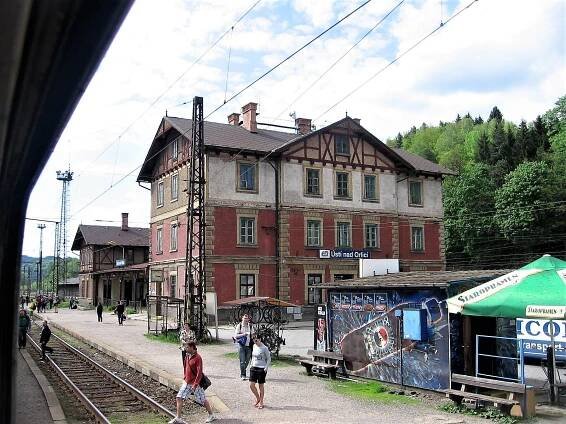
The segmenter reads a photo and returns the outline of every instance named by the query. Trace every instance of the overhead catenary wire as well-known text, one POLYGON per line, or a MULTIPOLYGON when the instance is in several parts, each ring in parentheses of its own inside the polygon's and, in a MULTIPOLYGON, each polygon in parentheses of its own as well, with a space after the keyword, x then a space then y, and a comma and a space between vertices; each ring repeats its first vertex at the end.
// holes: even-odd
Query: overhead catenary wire
POLYGON ((403 0, 398 3, 391 9, 371 28, 360 38, 345 52, 337 59, 305 89, 282 109, 277 115, 277 119, 284 113, 308 92, 321 80, 340 62, 365 39, 388 18, 393 12, 403 4, 405 0, 403 0))
POLYGON ((479 0, 472 0, 472 1, 450 17, 445 22, 434 29, 396 57, 386 65, 379 70, 341 98, 317 117, 314 119, 317 121, 345 100, 357 92, 387 69, 413 50, 437 32, 446 26, 450 22, 477 2, 479 0))
MULTIPOLYGON (((90 162, 88 166, 84 168, 77 174, 75 178, 80 177, 86 169, 88 169, 99 159, 133 127, 148 111, 152 109, 155 104, 161 100, 166 93, 173 87, 195 66, 217 45, 226 35, 232 31, 234 27, 244 19, 262 0, 256 0, 244 13, 240 15, 236 21, 225 31, 175 79, 132 121, 128 124, 124 130, 104 148, 102 152, 97 155, 94 160, 90 162)), ((177 106, 185 105, 189 103, 191 101, 183 103, 177 106)))

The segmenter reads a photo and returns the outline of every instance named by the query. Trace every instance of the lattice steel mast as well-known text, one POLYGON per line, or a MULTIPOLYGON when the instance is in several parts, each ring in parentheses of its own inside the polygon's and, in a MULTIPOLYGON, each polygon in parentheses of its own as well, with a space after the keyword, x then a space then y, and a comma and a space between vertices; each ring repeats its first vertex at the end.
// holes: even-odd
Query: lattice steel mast
MULTIPOLYGON (((69 189, 70 181, 72 181, 73 173, 69 169, 66 171, 57 171, 57 180, 62 181, 63 184, 61 198, 61 210, 60 223, 58 227, 57 245, 56 270, 56 292, 58 293, 59 278, 62 275, 63 280, 66 284, 67 270, 67 232, 69 217, 70 194, 69 189), (62 252, 62 267, 60 262, 61 250, 62 252)), ((64 296, 66 296, 66 286, 65 284, 64 296)))
POLYGON ((188 165, 188 193, 187 216, 188 220, 187 231, 187 247, 185 269, 185 320, 195 332, 197 339, 202 340, 207 334, 206 324, 205 301, 206 280, 205 269, 205 229, 206 225, 205 212, 205 170, 203 106, 203 97, 195 97, 193 101, 192 134, 188 165))

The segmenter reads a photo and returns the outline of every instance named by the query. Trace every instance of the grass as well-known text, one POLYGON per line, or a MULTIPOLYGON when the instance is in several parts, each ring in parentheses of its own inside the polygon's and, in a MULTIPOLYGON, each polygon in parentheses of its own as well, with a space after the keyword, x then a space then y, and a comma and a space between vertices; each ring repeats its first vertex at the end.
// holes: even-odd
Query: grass
POLYGON ((527 422, 524 420, 520 420, 517 418, 505 414, 496 408, 469 408, 464 405, 458 405, 452 402, 451 402, 440 405, 439 409, 445 412, 462 414, 483 417, 481 418, 489 419, 498 424, 515 424, 521 422, 527 422))
POLYGON ((155 333, 145 333, 144 336, 150 340, 160 342, 174 344, 180 344, 179 337, 177 333, 172 331, 170 331, 166 333, 153 334, 155 333))
MULTIPOLYGON (((283 355, 279 355, 279 357, 272 356, 272 360, 271 367, 278 368, 298 365, 298 364, 293 356, 283 355)), ((224 357, 232 359, 239 359, 239 352, 230 352, 224 354, 224 357)))
POLYGON ((331 389, 335 392, 349 397, 381 403, 396 403, 413 404, 418 403, 418 401, 409 397, 388 393, 389 388, 381 383, 372 381, 356 381, 330 380, 329 383, 331 389))
POLYGON ((162 424, 166 421, 163 416, 150 412, 144 413, 115 413, 110 415, 109 419, 112 424, 126 424, 134 422, 137 424, 162 424))

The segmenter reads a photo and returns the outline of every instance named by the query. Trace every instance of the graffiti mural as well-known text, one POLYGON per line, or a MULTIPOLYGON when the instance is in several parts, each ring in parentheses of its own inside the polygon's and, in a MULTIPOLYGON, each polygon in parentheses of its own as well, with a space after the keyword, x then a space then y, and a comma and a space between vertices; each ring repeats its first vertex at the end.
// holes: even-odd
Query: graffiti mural
MULTIPOLYGON (((420 290, 389 291, 358 293, 338 292, 330 293, 330 310, 328 314, 330 321, 330 340, 333 350, 343 353, 348 373, 363 377, 428 389, 439 389, 448 388, 450 368, 448 315, 445 303, 446 294, 441 290, 426 289, 420 290), (398 316, 402 310, 422 311, 416 315, 422 317, 422 335, 415 341, 402 336, 410 332, 402 328, 403 322, 398 316)), ((412 328, 410 334, 415 334, 412 328)))

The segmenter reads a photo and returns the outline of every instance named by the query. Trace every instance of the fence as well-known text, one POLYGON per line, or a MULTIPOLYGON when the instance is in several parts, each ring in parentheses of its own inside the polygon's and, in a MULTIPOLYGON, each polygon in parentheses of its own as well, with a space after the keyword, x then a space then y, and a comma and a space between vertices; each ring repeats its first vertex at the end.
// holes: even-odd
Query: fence
POLYGON ((475 370, 476 377, 483 377, 492 378, 516 382, 525 383, 525 370, 523 340, 515 338, 495 336, 476 335, 476 347, 475 370), (483 372, 486 368, 499 371, 502 375, 498 375, 494 373, 483 372), (512 372, 505 373, 513 369, 518 374, 517 377, 508 377, 512 372), (490 342, 485 349, 482 354, 482 346, 486 346, 486 342, 490 342), (496 354, 502 350, 504 354, 496 354), (485 353, 486 350, 491 353, 485 353))

